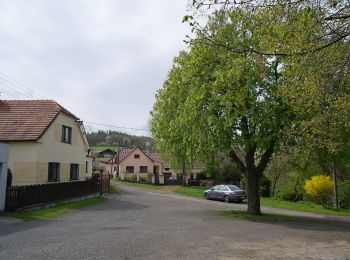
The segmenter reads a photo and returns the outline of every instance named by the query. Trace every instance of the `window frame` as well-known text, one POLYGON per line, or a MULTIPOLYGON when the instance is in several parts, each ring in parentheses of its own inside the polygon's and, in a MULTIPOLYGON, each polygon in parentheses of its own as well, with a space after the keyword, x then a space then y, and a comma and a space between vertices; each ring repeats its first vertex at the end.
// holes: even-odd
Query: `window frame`
POLYGON ((54 162, 49 162, 48 165, 48 182, 60 182, 60 163, 54 162), (54 169, 56 169, 56 174, 54 170, 54 169), (54 166, 58 168, 53 168, 54 166), (50 176, 51 175, 53 176, 50 176), (51 177, 53 178, 50 178, 51 177))
POLYGON ((79 180, 79 164, 75 164, 73 163, 71 164, 70 165, 70 181, 75 181, 79 180), (75 166, 76 167, 76 171, 74 174, 73 170, 75 166))
POLYGON ((140 167, 140 171, 138 172, 143 173, 147 173, 148 171, 148 166, 140 166, 140 167), (141 169, 145 169, 147 170, 143 171, 141 169))
POLYGON ((126 166, 126 173, 135 173, 135 167, 133 166, 126 166), (133 170, 131 171, 129 171, 128 168, 131 169, 133 170))
POLYGON ((66 126, 67 125, 62 125, 61 138, 61 142, 64 143, 68 144, 72 144, 72 127, 66 126))

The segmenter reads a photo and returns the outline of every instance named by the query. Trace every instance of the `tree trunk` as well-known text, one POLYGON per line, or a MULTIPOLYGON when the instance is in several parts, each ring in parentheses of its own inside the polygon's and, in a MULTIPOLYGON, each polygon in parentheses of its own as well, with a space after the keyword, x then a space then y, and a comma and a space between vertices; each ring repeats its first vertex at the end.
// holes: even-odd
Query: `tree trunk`
POLYGON ((256 172, 252 170, 247 172, 247 184, 248 204, 248 208, 247 212, 250 214, 255 215, 261 215, 260 204, 259 184, 260 175, 256 173, 256 172))

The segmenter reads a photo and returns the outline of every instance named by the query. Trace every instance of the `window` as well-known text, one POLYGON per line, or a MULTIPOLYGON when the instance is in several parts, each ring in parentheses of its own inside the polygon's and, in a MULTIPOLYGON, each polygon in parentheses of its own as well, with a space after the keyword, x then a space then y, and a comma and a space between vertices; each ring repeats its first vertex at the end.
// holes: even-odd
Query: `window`
POLYGON ((58 163, 54 163, 50 162, 48 166, 48 181, 51 182, 59 182, 60 178, 60 164, 58 163))
POLYGON ((71 141, 72 129, 73 128, 69 127, 63 125, 62 128, 62 136, 61 140, 64 144, 65 143, 71 144, 71 141))
POLYGON ((134 173, 134 166, 126 166, 126 172, 129 173, 134 173))
POLYGON ((136 159, 140 159, 140 154, 135 154, 134 157, 136 159))
POLYGON ((88 167, 89 163, 90 162, 86 161, 86 163, 85 167, 86 165, 85 169, 85 173, 88 173, 88 167))
POLYGON ((140 166, 140 173, 147 173, 148 171, 148 167, 146 166, 140 166))
POLYGON ((168 171, 166 172, 170 171, 170 168, 165 168, 165 171, 168 171))
POLYGON ((70 167, 70 180, 79 180, 79 164, 71 164, 70 167))

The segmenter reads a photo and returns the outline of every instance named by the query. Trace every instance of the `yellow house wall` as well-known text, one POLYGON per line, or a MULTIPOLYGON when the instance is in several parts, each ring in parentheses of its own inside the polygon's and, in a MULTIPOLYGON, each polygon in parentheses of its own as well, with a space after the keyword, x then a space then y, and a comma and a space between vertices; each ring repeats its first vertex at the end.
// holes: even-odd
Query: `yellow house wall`
POLYGON ((87 144, 86 137, 80 133, 79 127, 75 121, 75 119, 62 113, 61 112, 55 120, 40 139, 36 143, 35 141, 27 142, 14 142, 10 143, 9 154, 9 166, 13 174, 13 185, 22 185, 44 183, 48 182, 48 162, 55 162, 60 163, 60 181, 62 182, 70 180, 70 163, 79 164, 79 179, 84 180, 86 176, 91 176, 92 172, 92 160, 86 156, 89 148, 87 144), (72 128, 72 144, 61 143, 61 133, 62 125, 64 125, 72 128), (86 162, 88 162, 88 173, 86 173, 86 162))
POLYGON ((120 163, 120 173, 124 175, 126 172, 126 166, 134 166, 134 173, 140 173, 140 166, 146 166, 148 167, 148 171, 149 173, 153 173, 153 168, 154 164, 152 160, 151 160, 138 148, 137 148, 127 157, 122 161, 120 163), (135 154, 139 154, 140 156, 140 158, 139 159, 135 159, 134 156, 135 154))

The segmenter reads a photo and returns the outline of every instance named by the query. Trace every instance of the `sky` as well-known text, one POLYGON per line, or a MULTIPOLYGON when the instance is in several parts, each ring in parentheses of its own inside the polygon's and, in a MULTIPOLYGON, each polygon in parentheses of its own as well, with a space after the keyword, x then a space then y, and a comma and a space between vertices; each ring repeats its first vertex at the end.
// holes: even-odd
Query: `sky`
POLYGON ((140 129, 147 129, 149 117, 155 98, 156 91, 161 87, 172 64, 173 58, 182 50, 187 48, 183 41, 190 30, 188 25, 182 23, 182 18, 186 14, 187 0, 49 0, 1 0, 0 5, 0 99, 53 99, 83 120, 88 130, 106 129, 126 132, 137 135, 150 135, 149 131, 126 129, 93 125, 86 122, 140 129))

